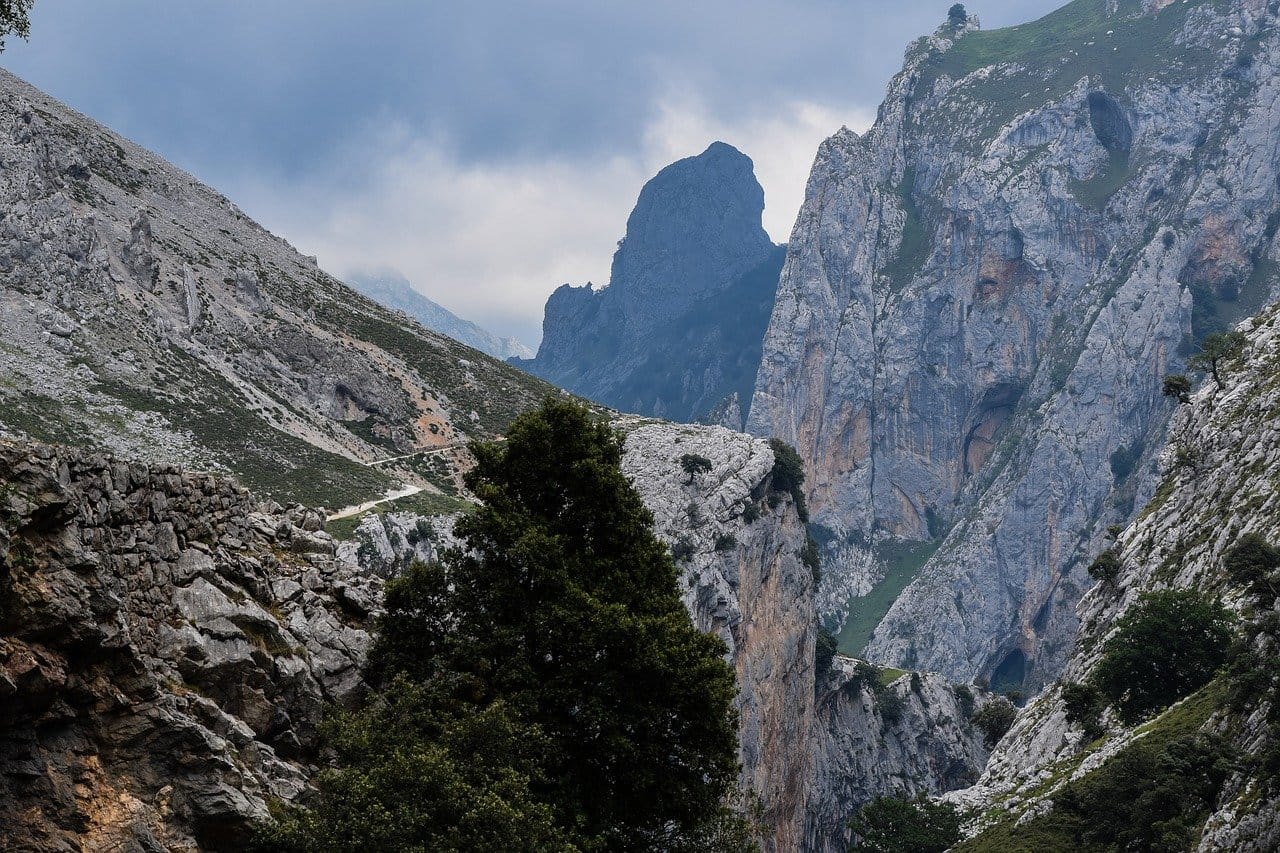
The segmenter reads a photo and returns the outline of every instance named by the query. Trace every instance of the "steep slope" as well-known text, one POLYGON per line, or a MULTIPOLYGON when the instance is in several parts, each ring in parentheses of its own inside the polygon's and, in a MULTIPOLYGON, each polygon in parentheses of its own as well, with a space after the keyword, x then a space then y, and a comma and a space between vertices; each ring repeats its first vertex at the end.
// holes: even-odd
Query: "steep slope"
POLYGON ((833 626, 848 622, 844 648, 883 663, 938 671, 962 681, 979 674, 1002 686, 1042 686, 1061 670, 1078 626, 1074 606, 1089 583, 1085 571, 1109 524, 1125 522, 1152 491, 1152 450, 1159 447, 1173 405, 1161 399, 1160 377, 1179 366, 1203 335, 1257 309, 1274 291, 1278 156, 1276 12, 1260 0, 1139 3, 1135 0, 1077 0, 1038 22, 994 32, 948 27, 912 45, 872 128, 862 136, 843 129, 821 146, 789 247, 751 408, 749 431, 784 437, 807 459, 813 519, 822 527, 828 567, 818 607, 833 626))
POLYGON ((501 338, 470 321, 464 320, 415 290, 405 276, 392 272, 348 276, 347 283, 357 291, 383 305, 407 314, 427 329, 447 336, 498 359, 521 358, 533 358, 534 352, 515 338, 501 338))
POLYGON ((713 421, 740 429, 759 363, 760 345, 773 303, 783 252, 771 243, 760 222, 765 199, 749 158, 727 144, 716 142, 700 155, 670 164, 644 186, 614 258, 609 285, 601 290, 563 285, 547 301, 542 340, 536 359, 512 362, 553 383, 619 410, 681 421, 713 421))
MULTIPOLYGON (((1157 743, 1198 731, 1223 738, 1232 767, 1194 828, 1199 850, 1270 851, 1280 846, 1280 764, 1280 688, 1275 661, 1280 650, 1280 627, 1276 619, 1280 581, 1275 572, 1252 588, 1226 569, 1226 557, 1249 533, 1280 543, 1280 485, 1274 476, 1280 453, 1280 312, 1271 309, 1244 325, 1251 347, 1225 373, 1222 388, 1211 380, 1173 420, 1169 443, 1160 456, 1161 484, 1152 500, 1116 541, 1121 568, 1115 583, 1097 583, 1080 602, 1081 637, 1060 681, 1029 706, 995 752, 979 785, 955 797, 985 815, 972 827, 986 832, 963 849, 999 849, 1018 820, 1022 836, 1050 828, 1053 801, 1062 799, 1065 785, 1100 777, 1124 751, 1144 742, 1157 743), (1085 733, 1083 721, 1069 718, 1063 691, 1066 685, 1088 682, 1097 672, 1106 644, 1122 617, 1142 601, 1142 594, 1163 589, 1191 589, 1219 598, 1239 616, 1238 645, 1229 664, 1208 686, 1140 726, 1124 725, 1111 710, 1102 717, 1103 736, 1085 733)), ((1163 772, 1176 779, 1178 765, 1168 765, 1163 772)))
POLYGON ((65 107, 3 71, 0 76, 0 205, 0 431, 116 450, 131 456, 233 474, 264 495, 331 507, 360 503, 398 484, 454 490, 453 472, 466 461, 448 450, 471 437, 498 435, 515 413, 536 403, 549 386, 359 296, 243 215, 231 202, 168 163, 65 107), (442 452, 381 462, 427 448, 442 452))
POLYGON ((292 801, 304 790, 320 756, 315 735, 326 703, 344 703, 362 695, 361 666, 369 638, 364 626, 381 597, 381 582, 340 563, 315 511, 260 504, 232 482, 65 448, 0 441, 0 815, 0 848, 15 851, 80 850, 241 850, 272 800, 292 801))

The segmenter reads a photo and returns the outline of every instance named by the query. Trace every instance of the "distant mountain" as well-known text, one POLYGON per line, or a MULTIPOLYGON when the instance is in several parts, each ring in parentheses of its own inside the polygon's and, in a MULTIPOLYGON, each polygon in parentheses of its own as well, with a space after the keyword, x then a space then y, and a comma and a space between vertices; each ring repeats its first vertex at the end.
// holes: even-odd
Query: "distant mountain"
POLYGON ((717 141, 701 154, 669 165, 643 187, 614 260, 607 288, 561 286, 547 301, 542 342, 536 359, 512 362, 558 385, 620 410, 684 421, 710 421, 741 429, 746 415, 785 250, 773 244, 760 223, 765 199, 749 158, 731 146, 717 141))
POLYGON ((353 288, 385 306, 404 312, 428 329, 448 336, 496 358, 532 358, 535 352, 515 338, 501 338, 471 322, 459 317, 414 289, 408 279, 396 272, 382 272, 350 275, 346 282, 353 288))

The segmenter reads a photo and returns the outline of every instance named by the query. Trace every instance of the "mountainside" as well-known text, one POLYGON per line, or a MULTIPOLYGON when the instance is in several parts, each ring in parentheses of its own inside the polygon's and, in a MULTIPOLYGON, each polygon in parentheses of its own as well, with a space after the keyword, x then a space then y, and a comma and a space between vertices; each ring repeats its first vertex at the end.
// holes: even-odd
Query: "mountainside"
MULTIPOLYGON (((1143 746, 1202 736, 1228 764, 1200 814, 1190 815, 1194 850, 1271 851, 1280 843, 1280 678, 1276 666, 1280 635, 1276 616, 1280 601, 1280 556, 1263 557, 1266 568, 1250 579, 1231 567, 1240 547, 1254 535, 1269 543, 1280 543, 1280 486, 1274 475, 1280 460, 1280 313, 1273 307, 1245 325, 1250 347, 1223 370, 1223 386, 1210 380, 1174 418, 1160 461, 1160 486, 1137 520, 1117 538, 1118 572, 1114 581, 1097 583, 1080 601, 1081 637, 1059 681, 1029 706, 997 749, 979 785, 953 796, 982 815, 970 829, 984 833, 960 850, 1003 850, 1009 836, 1052 840, 1054 803, 1071 803, 1064 787, 1097 784, 1143 746), (1236 614, 1235 640, 1223 669, 1168 710, 1160 709, 1140 723, 1122 720, 1112 707, 1091 720, 1072 713, 1067 688, 1097 680, 1109 639, 1144 600, 1144 594, 1167 589, 1195 591, 1220 600, 1236 614)), ((1193 790, 1195 773, 1213 764, 1204 757, 1189 766, 1167 761, 1153 778, 1193 790)), ((1147 647, 1143 653, 1157 659, 1161 650, 1147 647)))
POLYGON ((261 494, 330 507, 360 503, 402 484, 433 491, 457 491, 456 469, 467 463, 456 448, 470 438, 497 436, 515 414, 535 404, 549 386, 361 297, 243 215, 231 202, 170 164, 0 71, 0 283, 0 432, 120 451, 129 456, 233 474, 261 494), (432 447, 439 453, 406 456, 432 447))
POLYGON ((843 647, 883 663, 1037 689, 1061 671, 1079 623, 1074 606, 1090 583, 1085 568, 1102 546, 1107 526, 1127 521, 1154 489, 1154 460, 1174 405, 1161 397, 1161 376, 1177 370, 1205 335, 1253 312, 1274 295, 1280 154, 1276 145, 1279 43, 1274 10, 1261 0, 1179 2, 1076 0, 1040 21, 985 33, 972 21, 913 43, 872 128, 861 136, 844 129, 822 144, 791 239, 751 406, 748 430, 792 442, 809 465, 808 496, 828 566, 818 606, 832 626, 844 625, 843 647))
POLYGON ((615 256, 607 288, 561 286, 547 301, 541 346, 535 359, 512 362, 553 383, 619 410, 681 421, 709 421, 741 429, 759 362, 760 345, 772 306, 784 252, 770 241, 760 222, 765 200, 749 158, 727 144, 716 142, 701 154, 669 165, 643 187, 615 256))
POLYGON ((447 336, 498 359, 519 358, 533 358, 534 352, 515 338, 501 338, 470 321, 464 320, 415 290, 407 279, 396 272, 348 276, 347 282, 351 287, 382 305, 406 313, 427 329, 447 336))

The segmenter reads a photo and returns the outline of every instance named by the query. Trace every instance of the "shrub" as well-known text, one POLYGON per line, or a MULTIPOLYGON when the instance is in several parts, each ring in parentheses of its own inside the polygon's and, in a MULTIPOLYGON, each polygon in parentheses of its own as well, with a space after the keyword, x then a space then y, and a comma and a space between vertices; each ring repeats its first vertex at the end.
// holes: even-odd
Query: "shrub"
POLYGON ((971 689, 967 685, 957 684, 953 686, 953 691, 956 697, 958 706, 964 718, 968 719, 973 716, 974 702, 974 697, 971 689))
POLYGON ((1201 345, 1200 351, 1188 360, 1188 365, 1194 369, 1202 370, 1208 369, 1217 385, 1221 385, 1222 381, 1220 373, 1223 362, 1236 358, 1242 353, 1248 342, 1244 334, 1238 331, 1218 332, 1207 335, 1201 345))
POLYGON ((716 551, 726 551, 731 550, 737 547, 738 541, 734 535, 730 533, 724 533, 717 536, 714 547, 716 551))
POLYGON ((988 748, 993 748, 1008 731, 1014 722, 1017 713, 1013 704, 1002 698, 992 700, 982 707, 972 718, 972 722, 983 731, 985 742, 988 748))
POLYGON ((1122 565, 1118 556, 1113 549, 1108 549, 1101 552, 1088 567, 1088 574, 1096 580, 1105 582, 1114 585, 1118 578, 1122 565))
POLYGON ((1086 740, 1092 741, 1101 736, 1105 731, 1100 718, 1106 704, 1104 697, 1094 685, 1087 683, 1069 683, 1062 688, 1062 696, 1066 709, 1066 717, 1068 722, 1080 725, 1085 735, 1086 740))
POLYGON ((1280 565, 1280 551, 1255 532, 1245 535, 1230 549, 1223 555, 1223 566, 1232 582, 1247 589, 1250 593, 1257 596, 1276 595, 1276 586, 1273 579, 1273 574, 1280 565))
POLYGON ((932 802, 922 797, 913 801, 900 797, 882 796, 864 805, 849 825, 858 838, 852 849, 869 853, 942 853, 961 840, 961 819, 955 807, 949 804, 932 802))
POLYGON ((693 482, 697 474, 710 472, 712 469, 712 461, 703 455, 687 453, 681 456, 680 463, 682 470, 689 475, 689 483, 693 482))
POLYGON ((1100 692, 1115 705, 1122 719, 1129 724, 1135 723, 1151 712, 1166 707, 1207 683, 1225 659, 1231 636, 1233 617, 1217 603, 1192 590, 1166 590, 1142 595, 1138 605, 1120 619, 1116 633, 1107 641, 1092 680, 1100 692))
POLYGON ((790 493, 794 501, 801 521, 808 523, 808 511, 803 489, 805 478, 803 463, 798 453, 792 446, 777 438, 772 438, 769 444, 774 453, 775 459, 771 475, 771 487, 773 491, 790 493))
POLYGON ((806 541, 799 555, 803 564, 810 569, 815 588, 820 584, 822 575, 821 568, 821 553, 816 541, 810 536, 806 536, 806 541))
POLYGON ((819 681, 829 671, 837 651, 838 645, 837 638, 823 626, 819 625, 816 632, 815 645, 815 676, 819 681))
POLYGON ((968 16, 966 8, 962 3, 956 3, 949 8, 948 15, 948 23, 953 29, 961 27, 966 23, 968 16))
POLYGON ((686 561, 696 552, 696 548, 692 540, 687 537, 682 537, 670 546, 670 551, 672 559, 677 563, 686 561))
POLYGON ((761 514, 759 506, 753 502, 749 502, 744 508, 742 512, 742 517, 745 523, 751 524, 758 520, 761 514))
POLYGON ((1162 392, 1165 397, 1174 398, 1180 403, 1189 403, 1192 386, 1191 380, 1185 374, 1171 374, 1164 377, 1162 385, 1162 392))
POLYGON ((905 703, 896 691, 891 688, 886 688, 877 692, 877 706, 881 718, 882 728, 886 729, 900 722, 904 713, 905 703))

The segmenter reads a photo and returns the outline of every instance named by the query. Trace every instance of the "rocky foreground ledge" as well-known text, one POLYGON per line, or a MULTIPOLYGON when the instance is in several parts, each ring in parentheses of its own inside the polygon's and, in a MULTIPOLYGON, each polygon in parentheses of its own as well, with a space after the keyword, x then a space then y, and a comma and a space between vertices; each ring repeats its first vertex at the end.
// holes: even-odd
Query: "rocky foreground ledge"
POLYGON ((336 559, 334 544, 315 511, 259 504, 245 491, 227 480, 41 444, 0 442, 0 797, 7 819, 0 821, 0 848, 7 850, 186 850, 238 848, 272 797, 290 801, 304 790, 316 757, 316 726, 326 702, 348 703, 363 690, 358 668, 370 639, 364 625, 380 595, 381 580, 357 573, 336 559))

